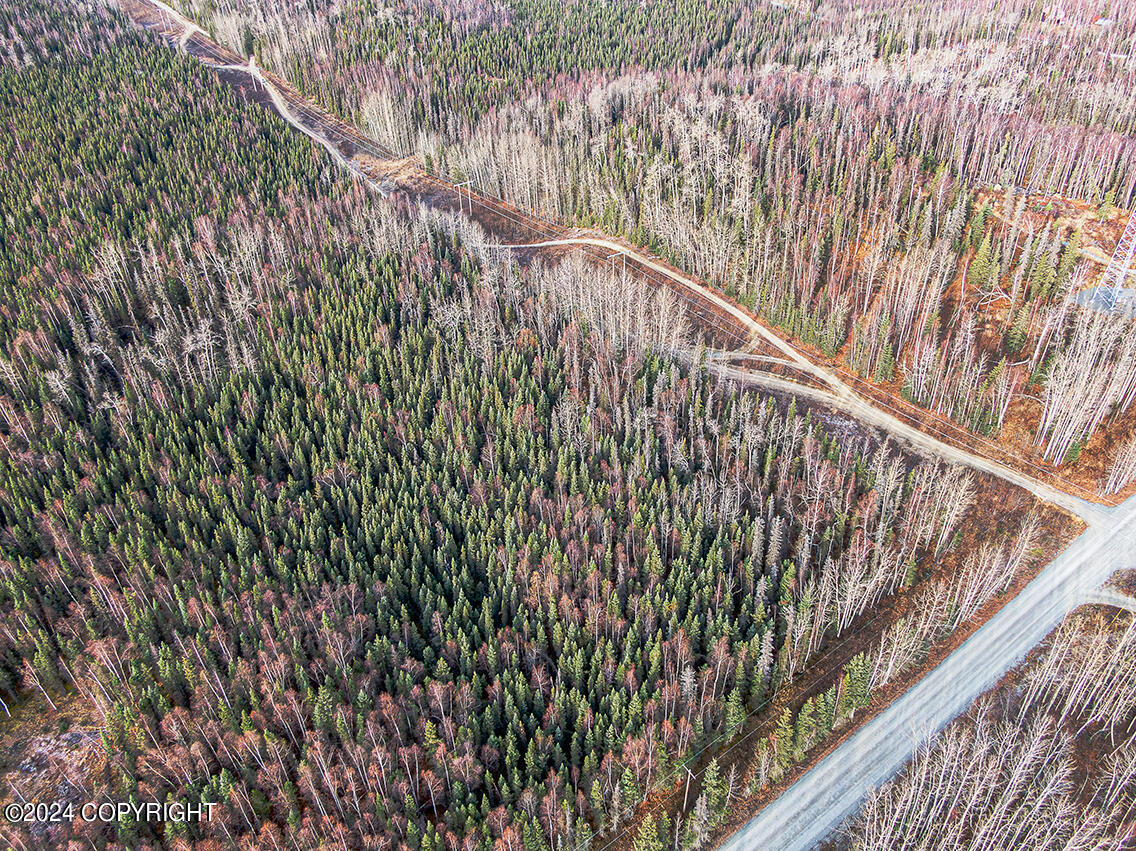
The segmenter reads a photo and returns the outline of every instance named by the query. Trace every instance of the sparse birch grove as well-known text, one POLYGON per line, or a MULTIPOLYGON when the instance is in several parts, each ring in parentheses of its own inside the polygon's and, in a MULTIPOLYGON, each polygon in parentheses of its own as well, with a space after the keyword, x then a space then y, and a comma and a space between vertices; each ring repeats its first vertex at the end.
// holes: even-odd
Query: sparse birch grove
POLYGON ((1119 492, 1131 483, 1136 480, 1136 438, 1132 438, 1124 444, 1118 452, 1109 470, 1108 476, 1103 487, 1103 492, 1107 494, 1114 494, 1119 492))
POLYGON ((914 613, 898 620, 884 631, 877 646, 867 654, 871 670, 869 681, 871 690, 882 688, 924 661, 931 646, 949 635, 976 615, 987 602, 1008 589, 1026 563, 1039 533, 1038 516, 1030 515, 1011 539, 1002 545, 985 544, 967 557, 962 567, 951 576, 929 582, 920 593, 914 613))
MULTIPOLYGON (((1080 309, 1074 311, 1069 340, 1058 352, 1045 383, 1043 409, 1038 431, 1038 442, 1044 441, 1044 457, 1051 461, 1062 461, 1076 441, 1083 443, 1109 415, 1126 413, 1136 396, 1136 327, 1131 319, 1080 309)), ((1116 462, 1123 468, 1123 457, 1117 456, 1116 462)))
POLYGON ((686 319, 686 309, 679 296, 668 288, 648 283, 644 277, 597 267, 575 252, 569 260, 536 276, 540 286, 564 309, 579 316, 608 336, 640 353, 651 351, 690 360, 698 345, 698 328, 686 319))

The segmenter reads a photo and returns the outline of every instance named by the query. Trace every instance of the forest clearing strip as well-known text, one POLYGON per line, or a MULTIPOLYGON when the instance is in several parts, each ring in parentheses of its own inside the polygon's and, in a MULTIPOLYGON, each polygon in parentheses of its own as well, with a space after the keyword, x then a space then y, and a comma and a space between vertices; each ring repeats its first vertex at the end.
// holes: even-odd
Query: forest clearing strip
MULTIPOLYGON (((676 294, 717 333, 723 333, 742 346, 741 351, 748 351, 753 345, 753 335, 760 337, 770 346, 794 359, 802 371, 830 384, 834 379, 739 308, 698 282, 680 275, 624 245, 604 239, 579 235, 568 237, 574 230, 539 218, 495 196, 456 185, 433 174, 415 159, 403 158, 331 115, 315 107, 291 89, 288 84, 263 69, 238 64, 219 66, 226 70, 244 71, 255 76, 268 90, 275 90, 273 102, 282 117, 306 135, 317 136, 329 133, 340 143, 362 149, 383 163, 397 162, 415 178, 424 181, 444 193, 455 195, 459 212, 469 205, 469 217, 477 220, 472 211, 475 203, 486 212, 541 238, 540 242, 509 243, 483 246, 487 248, 518 249, 574 246, 580 248, 594 260, 601 263, 618 254, 640 266, 640 275, 676 294), (722 323, 724 316, 749 331, 748 335, 722 323), (319 127, 318 133, 291 114, 298 113, 319 127), (278 97, 291 107, 286 111, 279 108, 278 97), (613 251, 608 255, 595 252, 597 248, 613 251), (673 283, 679 283, 685 290, 675 290, 673 283), (716 310, 707 310, 708 299, 716 310)), ((358 166, 352 158, 345 166, 374 186, 365 164, 358 166)), ((326 147, 327 138, 319 138, 326 147)), ((384 174, 372 175, 383 180, 384 174)))
MULTIPOLYGON (((415 190, 410 180, 424 181, 433 188, 456 199, 451 205, 463 211, 468 203, 471 218, 477 219, 472 210, 475 203, 486 213, 549 243, 574 230, 536 217, 495 196, 462 188, 436 176, 415 159, 401 157, 328 113, 312 105, 282 80, 211 41, 197 28, 159 0, 128 0, 129 11, 143 27, 157 31, 172 42, 188 47, 190 42, 202 59, 216 70, 242 73, 260 83, 276 112, 294 128, 324 146, 347 145, 376 158, 381 166, 398 165, 400 188, 415 190), (188 39, 168 28, 167 24, 171 16, 196 30, 188 39), (156 9, 161 13, 161 25, 148 23, 146 13, 156 9)), ((752 337, 722 322, 724 313, 738 325, 751 331, 763 327, 735 306, 718 297, 713 301, 717 311, 707 309, 705 286, 684 284, 688 291, 674 289, 675 277, 660 266, 653 264, 667 276, 662 279, 641 265, 641 276, 666 287, 681 298, 688 309, 699 315, 716 333, 724 334, 747 351, 754 345, 752 337)), ((372 169, 377 173, 368 174, 367 162, 360 163, 338 150, 332 156, 354 174, 385 195, 384 183, 390 178, 385 168, 372 169)), ((595 253, 596 245, 574 243, 594 260, 604 261, 608 256, 595 253)), ((815 366, 798 353, 797 359, 802 371, 815 372, 815 366)), ((612 244, 616 253, 640 262, 625 246, 612 244)), ((771 335, 765 339, 778 350, 786 352, 785 343, 771 335)), ((508 248, 524 248, 532 242, 502 246, 508 248)), ((788 390, 782 383, 772 389, 788 390)))
MULTIPOLYGON (((677 273, 637 252, 611 240, 580 236, 549 241, 565 246, 574 245, 586 250, 607 248, 622 254, 644 268, 652 270, 679 284, 691 292, 697 299, 708 300, 735 320, 741 320, 745 327, 751 328, 755 325, 761 328, 760 336, 798 361, 805 363, 813 374, 827 376, 824 381, 838 391, 840 406, 857 418, 878 426, 888 432, 901 435, 915 446, 977 469, 984 470, 1014 484, 1023 486, 1032 492, 1085 518, 1098 533, 1108 535, 1114 525, 1112 515, 1099 507, 1071 497, 1064 493, 999 464, 953 447, 877 409, 821 367, 816 366, 790 344, 746 314, 693 279, 677 273)), ((484 200, 478 192, 477 203, 491 210, 494 214, 539 234, 544 226, 540 220, 516 210, 509 205, 497 205, 484 200)), ((426 179, 448 193, 455 194, 459 202, 465 197, 460 188, 425 173, 415 165, 415 176, 424 175, 426 179)), ((301 130, 307 135, 322 135, 327 126, 335 128, 334 132, 347 136, 349 140, 356 135, 339 130, 338 123, 316 113, 320 131, 301 130)), ((817 394, 824 392, 783 379, 776 379, 782 382, 789 392, 800 393, 805 389, 817 394)), ((749 380, 756 384, 769 378, 737 370, 740 380, 749 380)), ((198 34, 194 33, 183 41, 187 47, 204 41, 198 34)), ((235 71, 245 70, 254 77, 259 76, 251 70, 240 66, 229 69, 235 71)), ((471 211, 474 201, 473 192, 467 192, 471 211)), ((268 83, 264 89, 275 88, 275 83, 268 83)), ((299 118, 289 124, 305 124, 299 118)), ((296 102, 291 96, 286 99, 289 104, 296 102)), ((260 74, 259 78, 262 82, 269 79, 260 74)), ((282 118, 288 119, 285 111, 281 111, 282 118)), ((892 743, 891 751, 899 749, 892 743)), ((506 246, 519 249, 525 246, 506 246)), ((313 111, 305 104, 305 111, 313 111)), ((1123 520, 1121 528, 1129 521, 1123 520)), ((273 107, 278 106, 273 98, 273 107)), ((328 140, 324 137, 321 144, 328 140)))
MULTIPOLYGON (((693 280, 637 254, 633 254, 634 261, 658 272, 696 292, 705 293, 735 316, 744 317, 748 328, 761 329, 760 334, 803 365, 808 364, 808 372, 833 387, 833 392, 823 394, 810 387, 783 379, 778 382, 784 389, 832 405, 857 418, 902 439, 918 449, 999 477, 1019 486, 1085 519, 1097 513, 1099 506, 1022 473, 985 455, 965 450, 929 435, 893 414, 879 409, 827 370, 817 366, 759 323, 693 280)), ((520 245, 498 245, 493 247, 530 249, 580 244, 625 251, 631 254, 630 250, 611 240, 580 236, 520 245)), ((710 370, 737 380, 769 385, 764 375, 714 364, 710 370)), ((935 429, 947 439, 951 436, 941 430, 935 429)), ((1036 467, 1024 458, 1018 461, 1036 467)), ((889 410, 900 413, 889 405, 889 410)))
POLYGON ((775 334, 751 316, 694 279, 677 273, 641 253, 613 240, 588 236, 577 236, 516 246, 510 245, 499 245, 493 247, 514 248, 536 248, 575 245, 590 245, 625 254, 636 263, 663 275, 705 298, 738 320, 747 328, 764 340, 777 348, 811 374, 832 387, 838 392, 843 387, 842 383, 827 370, 815 364, 803 355, 794 347, 775 334))

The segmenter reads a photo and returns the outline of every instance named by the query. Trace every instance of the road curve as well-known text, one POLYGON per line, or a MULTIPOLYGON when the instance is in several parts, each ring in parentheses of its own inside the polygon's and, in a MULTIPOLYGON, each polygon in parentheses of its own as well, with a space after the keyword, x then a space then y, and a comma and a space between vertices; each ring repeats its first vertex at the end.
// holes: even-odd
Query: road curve
MULTIPOLYGON (((893 415, 881 410, 852 391, 829 393, 782 379, 784 383, 795 385, 792 392, 824 402, 899 439, 923 455, 937 457, 988 473, 1018 486, 1090 523, 1106 522, 1109 512, 1107 508, 1069 494, 990 459, 951 445, 910 425, 893 415)), ((769 386, 768 376, 720 364, 707 364, 708 369, 723 377, 743 383, 751 383, 757 386, 769 386)))
POLYGON ((516 245, 508 244, 496 244, 488 247, 511 249, 521 249, 578 245, 589 245, 620 253, 640 265, 660 274, 692 291, 699 297, 710 301, 736 319, 750 331, 778 349, 806 372, 838 391, 846 388, 842 381, 826 369, 812 362, 793 346, 771 331, 752 316, 698 281, 677 272, 622 243, 604 238, 587 236, 577 236, 516 245))
POLYGON ((707 368, 718 375, 740 382, 770 389, 783 390, 830 405, 901 440, 922 454, 935 456, 985 472, 1015 484, 1087 521, 1104 519, 1107 511, 1104 507, 1074 496, 993 460, 947 443, 913 426, 866 400, 830 371, 812 362, 796 349, 739 308, 690 277, 683 275, 616 241, 591 236, 578 236, 517 245, 499 244, 487 247, 518 249, 578 245, 590 245, 621 253, 633 261, 660 274, 710 300, 789 357, 795 365, 832 388, 831 392, 818 390, 788 379, 770 380, 770 376, 715 363, 708 363, 707 368))
POLYGON ((1106 510, 1107 521, 1094 523, 1010 602, 939 665, 868 724, 851 736, 719 847, 724 851, 805 851, 814 847, 851 814, 868 791, 888 780, 903 767, 920 742, 947 724, 997 681, 1078 606, 1099 596, 1097 589, 1115 569, 1129 565, 1136 548, 1136 496, 1115 508, 1106 510))
POLYGON ((791 379, 783 378, 769 373, 753 372, 718 363, 706 362, 705 368, 719 377, 768 390, 784 392, 830 406, 841 407, 841 399, 834 394, 823 389, 805 385, 791 379))

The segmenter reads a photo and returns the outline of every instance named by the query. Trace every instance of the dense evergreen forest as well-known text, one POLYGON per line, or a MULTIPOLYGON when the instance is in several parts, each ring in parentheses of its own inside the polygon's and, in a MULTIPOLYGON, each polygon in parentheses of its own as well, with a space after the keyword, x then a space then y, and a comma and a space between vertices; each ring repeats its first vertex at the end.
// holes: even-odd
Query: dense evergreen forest
MULTIPOLYGON (((106 296, 129 256, 178 250, 188 259, 202 229, 232 216, 283 215, 298 203, 295 189, 330 169, 280 122, 241 104, 231 87, 149 44, 135 33, 128 20, 97 5, 88 11, 69 6, 5 4, 0 11, 5 28, 0 73, 0 158, 19 167, 0 169, 0 218, 5 223, 0 255, 0 365, 8 381, 22 383, 36 354, 50 347, 49 336, 90 310, 88 302, 106 296), (90 287, 92 278, 105 272, 112 280, 90 287)), ((164 282, 164 309, 131 319, 158 337, 163 326, 178 340, 207 312, 180 283, 164 282)), ((96 378, 104 372, 122 374, 122 365, 105 362, 127 341, 116 327, 103 325, 64 335, 62 344, 71 355, 101 347, 101 365, 84 358, 96 378)), ((24 388, 33 396, 43 389, 24 388)))
MULTIPOLYGON (((428 166, 555 219, 626 235, 715 284, 853 374, 985 436, 1005 434, 1015 451, 1051 465, 1073 462, 1098 429, 1129 414, 1136 396, 1136 354, 1126 316, 1102 316, 1079 306, 1078 295, 1097 281, 1130 210, 1136 201, 1136 8, 1131 4, 1002 2, 834 4, 634 2, 557 4, 531 0, 496 5, 458 2, 344 3, 294 6, 249 0, 224 0, 185 7, 236 50, 249 50, 304 91, 400 152, 422 156, 428 166), (1084 243, 1092 243, 1097 260, 1081 262, 1084 243)), ((1136 465, 1127 456, 1093 487, 1115 493, 1136 478, 1136 465)))
MULTIPOLYGON (((90 798, 219 802, 213 821, 192 824, 120 822, 3 829, 13 846, 141 847, 199 842, 201 848, 586 848, 594 834, 622 826, 647 793, 684 764, 710 756, 831 640, 958 545, 978 489, 971 476, 853 437, 838 439, 798 411, 721 384, 675 350, 695 337, 676 305, 570 263, 521 268, 482 248, 479 234, 457 220, 384 207, 265 111, 242 101, 213 75, 129 29, 105 8, 5 6, 0 102, 4 156, 19 167, 2 173, 4 352, 0 380, 0 700, 77 690, 100 712, 108 769, 84 790, 90 798), (627 309, 642 319, 636 335, 618 320, 627 309)), ((967 569, 932 586, 935 618, 899 625, 763 744, 762 778, 789 765, 1012 578, 1034 537, 967 557, 967 569)), ((702 846, 734 784, 710 769, 688 814, 645 819, 637 828, 636 847, 702 846)))

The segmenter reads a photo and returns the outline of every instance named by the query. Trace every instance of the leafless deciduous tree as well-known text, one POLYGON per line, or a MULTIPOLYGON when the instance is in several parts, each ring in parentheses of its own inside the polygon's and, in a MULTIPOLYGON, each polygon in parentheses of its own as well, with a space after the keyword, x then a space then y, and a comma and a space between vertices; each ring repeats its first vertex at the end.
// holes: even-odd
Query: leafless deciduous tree
POLYGON ((1119 492, 1136 480, 1136 438, 1126 442, 1118 452, 1111 466, 1106 480, 1103 489, 1106 494, 1114 494, 1119 492))
POLYGON ((1107 416, 1127 411, 1136 395, 1136 337, 1131 320, 1123 316, 1083 309, 1074 309, 1070 339, 1059 351, 1045 384, 1044 407, 1038 432, 1038 442, 1044 442, 1044 455, 1047 460, 1061 462, 1075 442, 1086 440, 1107 416))
POLYGON ((579 253, 574 253, 569 260, 547 270, 538 276, 545 292, 566 310, 575 312, 612 340, 637 352, 651 351, 690 358, 698 339, 695 331, 686 320, 684 305, 668 287, 649 284, 641 277, 619 272, 614 273, 587 263, 579 253))
POLYGON ((1017 535, 1001 546, 985 545, 968 556, 962 568, 951 576, 934 580, 921 591, 914 613, 897 621, 884 632, 877 647, 871 654, 871 689, 883 687, 923 660, 930 645, 950 634, 963 623, 973 617, 994 595, 1007 589, 1025 563, 1034 545, 1039 526, 1038 516, 1032 514, 1024 520, 1017 535))

